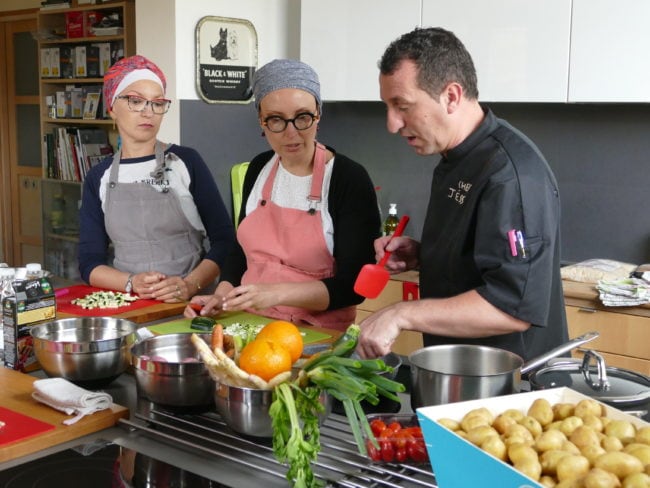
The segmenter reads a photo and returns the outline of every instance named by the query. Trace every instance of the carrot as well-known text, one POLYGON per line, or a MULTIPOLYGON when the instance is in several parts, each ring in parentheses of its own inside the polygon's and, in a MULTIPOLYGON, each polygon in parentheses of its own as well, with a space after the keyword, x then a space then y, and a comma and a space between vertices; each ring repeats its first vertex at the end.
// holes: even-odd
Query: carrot
POLYGON ((211 345, 213 352, 217 349, 223 350, 223 326, 218 323, 213 327, 211 339, 211 345))

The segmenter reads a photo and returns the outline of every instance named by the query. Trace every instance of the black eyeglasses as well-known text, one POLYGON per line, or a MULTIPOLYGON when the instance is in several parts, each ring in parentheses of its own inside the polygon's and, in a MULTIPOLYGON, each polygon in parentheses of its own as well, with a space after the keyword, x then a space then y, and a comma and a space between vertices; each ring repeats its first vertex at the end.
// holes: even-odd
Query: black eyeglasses
POLYGON ((145 110, 147 106, 150 106, 153 113, 156 114, 163 114, 168 111, 172 100, 162 98, 158 99, 150 100, 134 95, 123 95, 116 98, 127 100, 129 110, 135 112, 141 112, 145 110))
POLYGON ((296 130, 302 131, 308 129, 313 125, 315 121, 319 120, 319 116, 308 112, 297 114, 293 119, 285 119, 279 116, 270 116, 264 119, 262 125, 272 132, 277 133, 284 131, 287 127, 289 123, 292 123, 296 130))

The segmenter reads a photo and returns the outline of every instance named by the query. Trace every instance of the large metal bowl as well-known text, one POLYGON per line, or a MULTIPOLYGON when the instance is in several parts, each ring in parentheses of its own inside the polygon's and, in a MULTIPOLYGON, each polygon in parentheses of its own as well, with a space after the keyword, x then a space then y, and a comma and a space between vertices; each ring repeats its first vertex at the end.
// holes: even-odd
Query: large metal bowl
MULTIPOLYGON (((273 433, 272 420, 269 413, 269 409, 272 402, 273 390, 264 390, 233 386, 217 382, 214 398, 217 411, 227 425, 235 432, 249 436, 258 437, 272 437, 273 433)), ((320 400, 326 411, 320 415, 321 424, 332 411, 332 396, 322 393, 320 400)))
MULTIPOLYGON (((163 406, 199 409, 212 407, 215 384, 191 340, 191 334, 183 333, 156 336, 145 339, 133 346, 131 350, 132 363, 134 367, 138 397, 142 398, 163 406)), ((204 334, 200 337, 210 343, 210 334, 204 334)))
POLYGON ((46 374, 51 377, 62 377, 81 386, 91 388, 100 388, 109 384, 127 369, 130 363, 129 352, 130 348, 136 341, 137 324, 127 320, 105 317, 80 317, 57 320, 32 326, 30 332, 36 357, 46 374))

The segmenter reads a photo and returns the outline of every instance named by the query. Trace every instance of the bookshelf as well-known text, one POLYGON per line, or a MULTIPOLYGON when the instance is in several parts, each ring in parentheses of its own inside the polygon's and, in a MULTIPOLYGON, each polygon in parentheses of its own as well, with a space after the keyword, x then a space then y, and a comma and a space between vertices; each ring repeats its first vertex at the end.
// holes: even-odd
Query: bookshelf
POLYGON ((37 35, 39 51, 40 123, 42 146, 42 199, 44 267, 59 277, 71 280, 78 280, 77 249, 79 237, 78 211, 80 206, 82 182, 87 171, 102 158, 111 153, 116 144, 117 134, 100 98, 96 105, 96 93, 101 93, 104 71, 121 57, 135 55, 135 0, 111 1, 98 4, 80 4, 74 0, 65 8, 49 5, 39 10, 37 35), (94 119, 87 109, 93 109, 94 119), (101 27, 95 28, 104 19, 101 27))

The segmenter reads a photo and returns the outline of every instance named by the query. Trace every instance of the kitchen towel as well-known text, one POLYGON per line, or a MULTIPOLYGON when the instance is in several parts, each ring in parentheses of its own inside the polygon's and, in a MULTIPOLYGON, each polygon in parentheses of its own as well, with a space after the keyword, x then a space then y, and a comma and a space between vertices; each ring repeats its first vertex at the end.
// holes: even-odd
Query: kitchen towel
POLYGON ((604 280, 599 281, 597 285, 601 302, 606 306, 636 306, 650 303, 650 281, 640 278, 627 278, 624 279, 608 281, 604 280))
POLYGON ((63 378, 49 378, 34 381, 33 383, 35 390, 32 394, 33 398, 51 407, 70 415, 77 415, 73 418, 64 420, 63 423, 67 425, 74 424, 86 415, 109 408, 112 404, 112 398, 109 394, 102 392, 93 392, 82 388, 74 384, 63 378))

